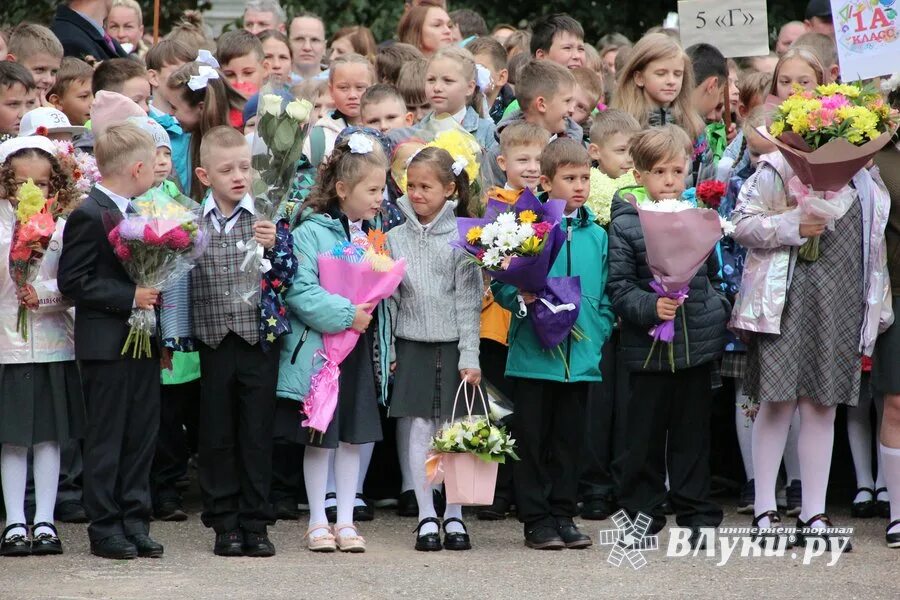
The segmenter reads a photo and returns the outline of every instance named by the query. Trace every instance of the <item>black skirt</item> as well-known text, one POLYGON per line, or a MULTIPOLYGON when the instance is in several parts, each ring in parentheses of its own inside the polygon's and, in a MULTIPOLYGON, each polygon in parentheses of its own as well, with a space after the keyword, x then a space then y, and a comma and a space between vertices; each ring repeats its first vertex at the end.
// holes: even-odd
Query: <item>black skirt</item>
POLYGON ((26 447, 45 442, 61 442, 74 439, 80 439, 83 435, 85 423, 85 411, 79 370, 75 361, 20 364, 0 364, 0 443, 26 447))
POLYGON ((274 437, 279 440, 326 448, 338 448, 339 442, 358 444, 381 441, 382 433, 378 406, 375 370, 373 359, 374 327, 370 327, 364 336, 360 337, 355 347, 340 365, 338 401, 334 416, 324 435, 302 426, 301 422, 306 418, 302 411, 302 403, 282 398, 277 402, 274 437))

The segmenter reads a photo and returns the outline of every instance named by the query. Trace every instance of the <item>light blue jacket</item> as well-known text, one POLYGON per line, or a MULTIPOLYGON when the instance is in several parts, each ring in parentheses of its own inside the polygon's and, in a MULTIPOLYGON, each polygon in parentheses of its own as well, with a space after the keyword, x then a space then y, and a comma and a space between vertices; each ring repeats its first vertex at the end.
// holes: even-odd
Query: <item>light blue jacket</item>
MULTIPOLYGON (((323 359, 315 354, 323 348, 323 333, 340 333, 351 327, 355 314, 355 307, 347 298, 327 292, 319 283, 318 256, 333 249, 336 244, 349 239, 344 220, 307 209, 293 233, 294 249, 299 265, 292 283, 285 295, 292 331, 284 336, 281 352, 276 396, 302 402, 308 394, 311 379, 323 366, 323 359)), ((390 348, 390 320, 388 312, 381 302, 377 313, 379 348, 390 348)), ((381 353, 381 374, 389 373, 389 351, 381 353)), ((387 395, 387 377, 382 376, 380 402, 385 403, 387 395)))

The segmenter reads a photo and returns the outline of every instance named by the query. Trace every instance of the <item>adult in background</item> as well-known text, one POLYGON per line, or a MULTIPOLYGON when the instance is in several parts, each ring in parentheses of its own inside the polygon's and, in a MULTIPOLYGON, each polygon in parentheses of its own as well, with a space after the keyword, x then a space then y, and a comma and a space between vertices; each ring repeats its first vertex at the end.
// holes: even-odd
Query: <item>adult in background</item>
POLYGON ((319 76, 322 70, 322 62, 326 48, 325 26, 321 18, 313 13, 306 12, 300 14, 291 21, 289 29, 289 39, 293 62, 293 73, 301 79, 305 79, 319 76))
POLYGON ((451 20, 447 12, 439 6, 422 2, 421 5, 413 7, 406 12, 401 19, 398 26, 398 41, 415 46, 428 58, 436 51, 451 44, 452 40, 451 20))
POLYGON ((835 39, 834 23, 833 22, 831 5, 829 0, 810 0, 806 9, 804 24, 808 31, 823 34, 835 39))
POLYGON ((798 38, 808 31, 806 24, 800 21, 790 21, 782 26, 779 32, 775 47, 775 52, 780 56, 786 52, 798 38))
POLYGON ((108 15, 111 3, 106 0, 69 0, 57 7, 53 22, 50 28, 63 45, 65 55, 80 58, 92 64, 108 59, 127 56, 125 50, 104 29, 103 24, 108 15))
POLYGON ((277 0, 249 0, 246 5, 243 15, 243 28, 249 32, 255 35, 268 30, 275 30, 286 34, 286 17, 285 12, 277 0))

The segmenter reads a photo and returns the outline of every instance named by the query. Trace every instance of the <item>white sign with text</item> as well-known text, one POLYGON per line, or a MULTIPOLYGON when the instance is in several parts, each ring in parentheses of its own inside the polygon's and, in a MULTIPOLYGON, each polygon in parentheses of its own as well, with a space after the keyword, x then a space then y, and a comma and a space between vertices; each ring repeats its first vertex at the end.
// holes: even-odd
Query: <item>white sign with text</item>
POLYGON ((769 38, 767 20, 766 0, 680 0, 678 4, 678 9, 681 41, 685 48, 700 43, 707 43, 716 47, 728 58, 769 55, 769 38))

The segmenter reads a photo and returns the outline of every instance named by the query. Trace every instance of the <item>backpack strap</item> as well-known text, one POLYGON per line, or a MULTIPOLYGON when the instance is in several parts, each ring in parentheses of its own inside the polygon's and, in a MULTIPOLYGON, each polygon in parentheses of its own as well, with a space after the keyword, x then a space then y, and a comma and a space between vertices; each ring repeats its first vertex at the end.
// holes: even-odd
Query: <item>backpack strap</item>
POLYGON ((309 158, 311 164, 316 167, 323 162, 325 151, 325 135, 324 128, 315 125, 310 132, 310 152, 311 156, 309 158))

